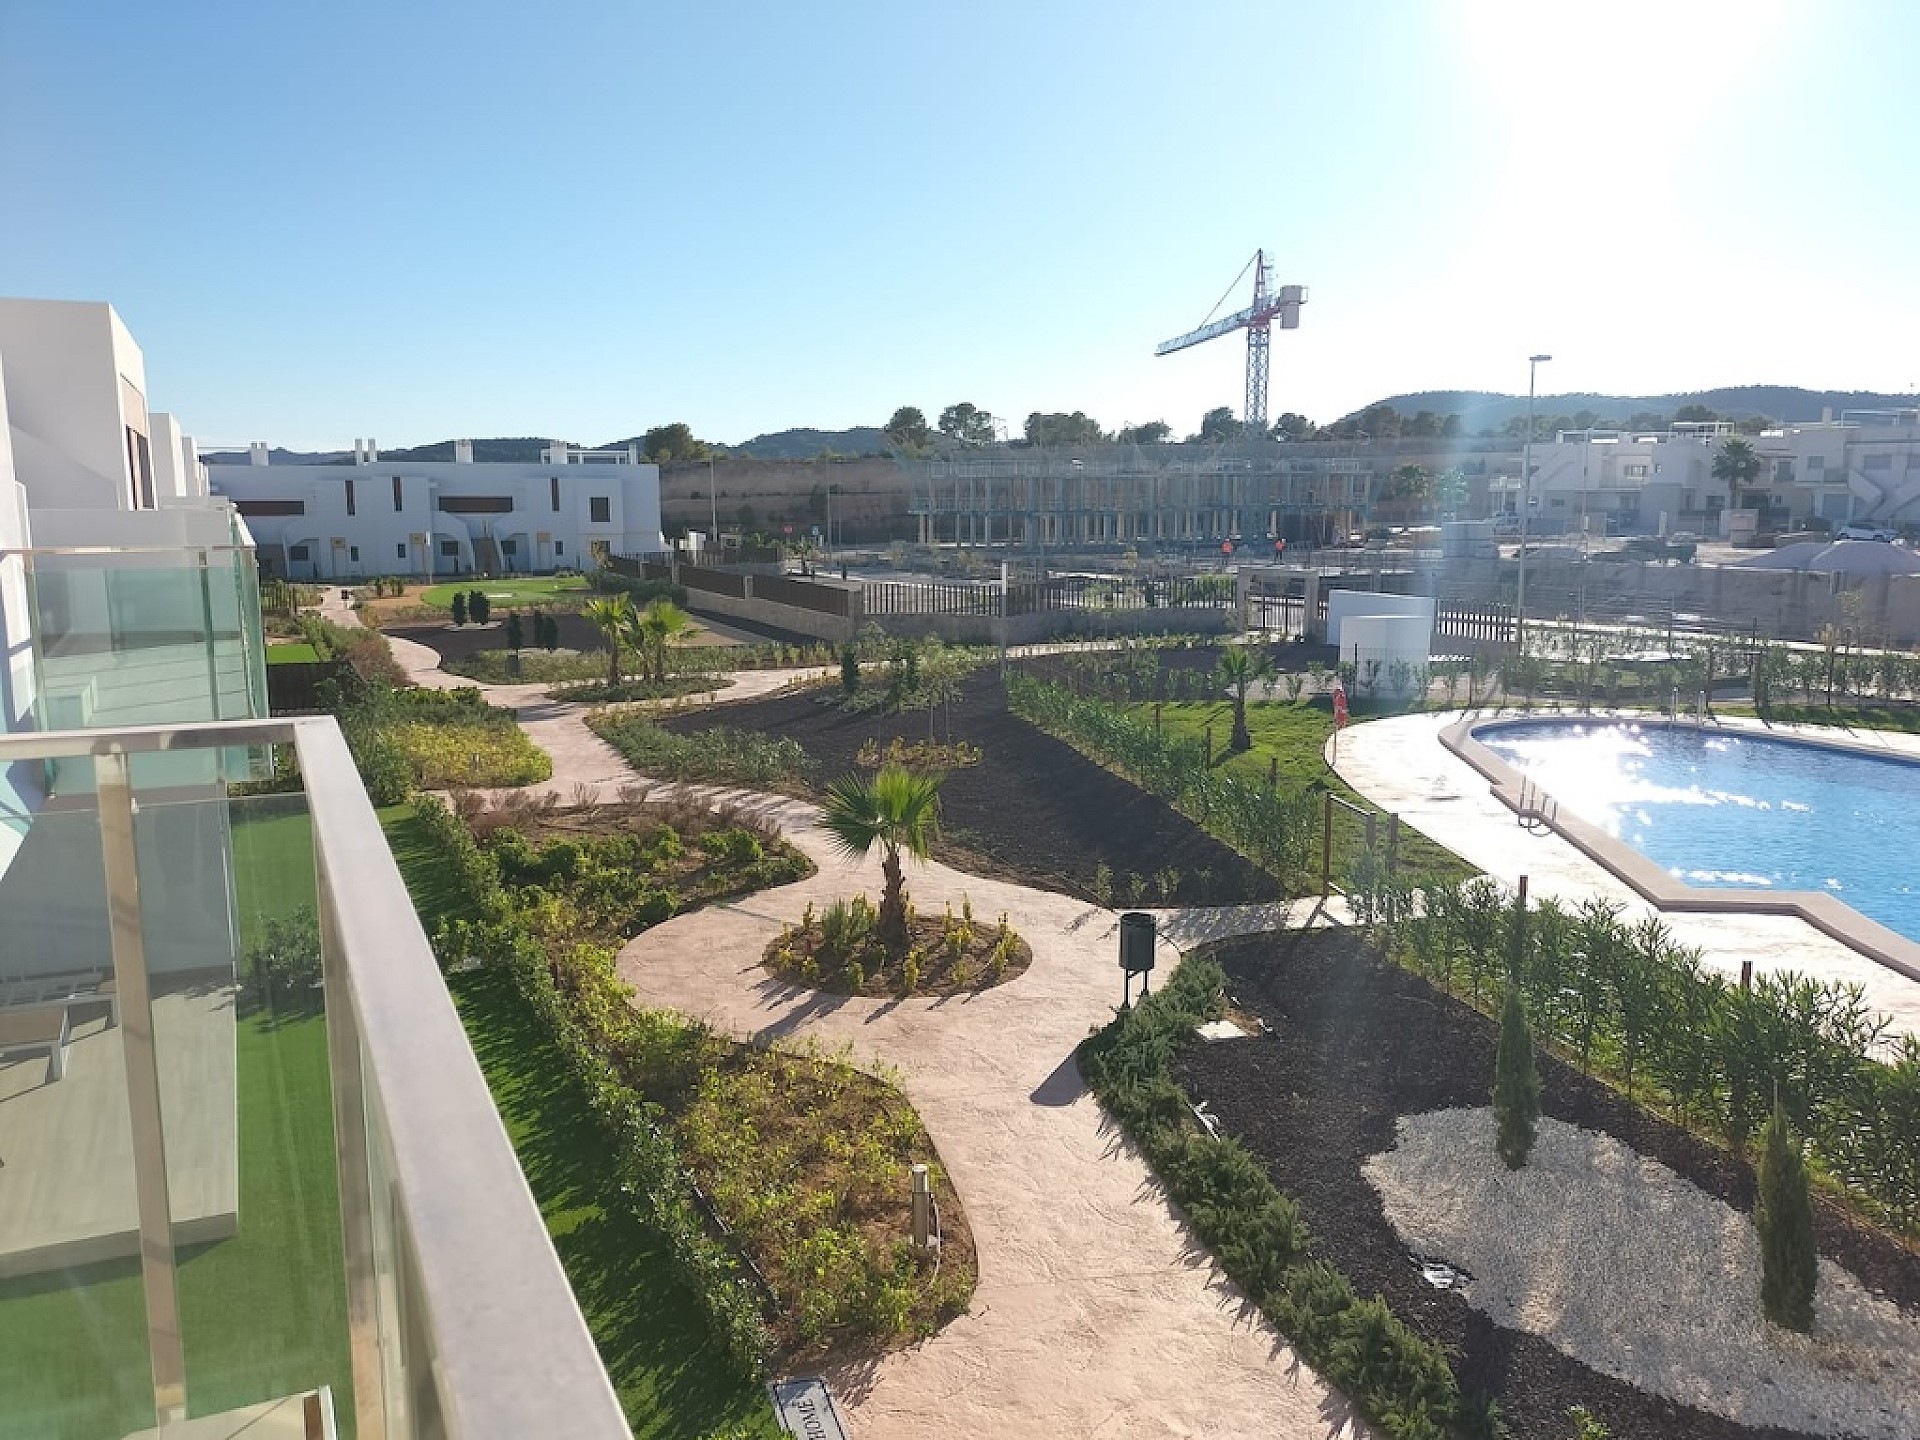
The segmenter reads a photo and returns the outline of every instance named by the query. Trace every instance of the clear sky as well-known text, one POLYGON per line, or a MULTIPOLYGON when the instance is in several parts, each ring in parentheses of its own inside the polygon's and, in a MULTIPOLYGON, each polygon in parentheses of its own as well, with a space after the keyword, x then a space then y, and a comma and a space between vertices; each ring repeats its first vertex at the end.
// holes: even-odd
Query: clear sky
POLYGON ((838 428, 968 400, 1018 424, 1030 410, 1085 410, 1109 427, 1161 418, 1186 434, 1214 404, 1241 409, 1245 347, 1237 335, 1164 359, 1152 347, 1204 320, 1258 246, 1311 295, 1300 330, 1274 334, 1271 414, 1296 409, 1323 423, 1386 394, 1433 387, 1525 391, 1528 354, 1551 351, 1541 391, 1649 393, 1751 382, 1906 391, 1920 378, 1920 154, 1920 4, 1912 0, 1268 0, 971 0, 965 4, 676 4, 607 0, 0 0, 0 294, 111 300, 144 346, 152 397, 203 440, 339 447, 364 434, 392 447, 461 435, 529 434, 600 443, 678 419, 723 442, 797 425, 838 428))

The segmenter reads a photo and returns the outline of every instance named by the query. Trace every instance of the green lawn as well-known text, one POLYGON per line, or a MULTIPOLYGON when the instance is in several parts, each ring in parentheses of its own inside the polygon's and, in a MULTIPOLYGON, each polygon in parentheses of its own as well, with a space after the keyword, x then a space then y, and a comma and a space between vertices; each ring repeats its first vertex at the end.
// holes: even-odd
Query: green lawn
MULTIPOLYGON (((234 1238, 182 1252, 178 1272, 191 1413, 206 1414, 331 1383, 343 1436, 353 1433, 336 1174, 334 1168, 325 1021, 318 1015, 287 1017, 254 1010, 235 1021, 241 1228, 234 1238)), ((0 1436, 95 1440, 153 1424, 141 1278, 134 1259, 0 1282, 0 1350, 7 1372, 0 1436)), ((235 878, 244 936, 312 901, 311 833, 304 814, 235 820, 235 878)))
MULTIPOLYGON (((1325 744, 1334 732, 1329 700, 1314 698, 1295 702, 1249 702, 1246 715, 1253 746, 1248 751, 1220 759, 1231 734, 1232 708, 1228 701, 1167 703, 1159 706, 1162 728, 1171 735, 1200 739, 1210 725, 1216 762, 1248 780, 1264 783, 1275 760, 1280 783, 1331 791, 1337 797, 1360 805, 1366 802, 1326 766, 1325 744)), ((1459 880, 1476 873, 1463 859, 1403 824, 1397 850, 1399 868, 1424 879, 1459 880)), ((1365 846, 1365 824, 1354 814, 1335 806, 1333 869, 1337 878, 1346 875, 1365 846)), ((1151 718, 1155 706, 1146 704, 1133 707, 1144 717, 1151 718)), ((1385 820, 1379 821, 1378 842, 1385 844, 1385 820)))
MULTIPOLYGON (((732 1426, 741 1438, 780 1435, 762 1389, 740 1381, 699 1320, 694 1300, 682 1290, 661 1241, 620 1206, 605 1203, 623 1184, 581 1094, 567 1078, 564 1061, 527 1017, 508 978, 485 970, 449 978, 449 985, 565 1269, 637 1440, 694 1440, 732 1426)), ((381 811, 382 823, 425 926, 431 930, 458 900, 437 855, 408 805, 381 811)))
POLYGON ((481 579, 473 579, 431 587, 419 595, 420 602, 439 609, 451 610, 455 594, 480 590, 496 608, 539 604, 561 598, 575 598, 590 588, 585 577, 578 575, 481 579))
POLYGON ((319 652, 309 643, 270 643, 266 650, 266 664, 272 665, 319 662, 319 652))

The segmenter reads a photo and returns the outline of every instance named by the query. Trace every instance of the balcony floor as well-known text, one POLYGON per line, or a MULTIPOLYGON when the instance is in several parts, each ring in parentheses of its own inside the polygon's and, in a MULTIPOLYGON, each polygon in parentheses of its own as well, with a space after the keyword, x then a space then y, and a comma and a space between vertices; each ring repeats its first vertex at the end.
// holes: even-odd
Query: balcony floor
MULTIPOLYGON (((77 1014, 63 1078, 48 1083, 46 1058, 32 1055, 0 1066, 0 1279, 138 1254, 132 1142, 121 1031, 109 1027, 103 1006, 77 1014)), ((175 1240, 185 1245, 224 1238, 236 1233, 238 1200, 234 987, 224 983, 175 988, 156 996, 153 1008, 175 1240)))

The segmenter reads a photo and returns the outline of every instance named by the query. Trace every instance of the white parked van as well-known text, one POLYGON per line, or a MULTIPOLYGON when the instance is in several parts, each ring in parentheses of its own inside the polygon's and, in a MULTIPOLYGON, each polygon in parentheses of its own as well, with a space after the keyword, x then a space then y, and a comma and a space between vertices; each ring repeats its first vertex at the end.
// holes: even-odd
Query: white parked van
POLYGON ((1840 527, 1835 536, 1836 540, 1868 540, 1891 542, 1896 539, 1896 532, 1889 527, 1860 524, 1851 524, 1840 527))

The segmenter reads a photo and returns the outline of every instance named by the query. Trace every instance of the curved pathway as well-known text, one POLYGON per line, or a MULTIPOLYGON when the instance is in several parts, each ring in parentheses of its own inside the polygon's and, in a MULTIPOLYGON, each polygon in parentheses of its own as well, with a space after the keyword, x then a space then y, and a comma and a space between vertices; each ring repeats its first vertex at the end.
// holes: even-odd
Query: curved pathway
MULTIPOLYGON (((1196 1243, 1145 1162, 1084 1089, 1072 1052, 1118 1003, 1117 914, 1068 897, 968 875, 935 863, 909 869, 909 891, 923 913, 971 898, 976 916, 991 924, 1002 912, 1034 949, 1034 964, 1013 982, 973 996, 882 1000, 828 995, 779 982, 757 963, 766 945, 807 906, 879 891, 878 860, 850 861, 835 853, 812 805, 783 797, 712 791, 762 812, 820 867, 810 879, 680 916, 628 942, 617 963, 638 1004, 671 1008, 744 1040, 815 1040, 895 1079, 919 1111, 964 1202, 979 1256, 979 1282, 968 1312, 916 1347, 828 1375, 856 1440, 915 1440, 924 1435, 992 1435, 1002 1440, 1146 1437, 1357 1437, 1366 1434, 1341 1396, 1307 1368, 1196 1243)), ((548 700, 540 686, 481 686, 490 702, 512 706, 556 767, 547 789, 572 799, 584 787, 609 800, 623 786, 647 783, 585 726, 581 706, 548 700)), ((1183 945, 1321 920, 1315 901, 1158 912, 1165 968, 1183 945)), ((389 637, 398 660, 417 683, 442 686, 471 683, 440 672, 434 651, 389 637)), ((803 672, 743 672, 730 695, 768 694, 803 672)))

